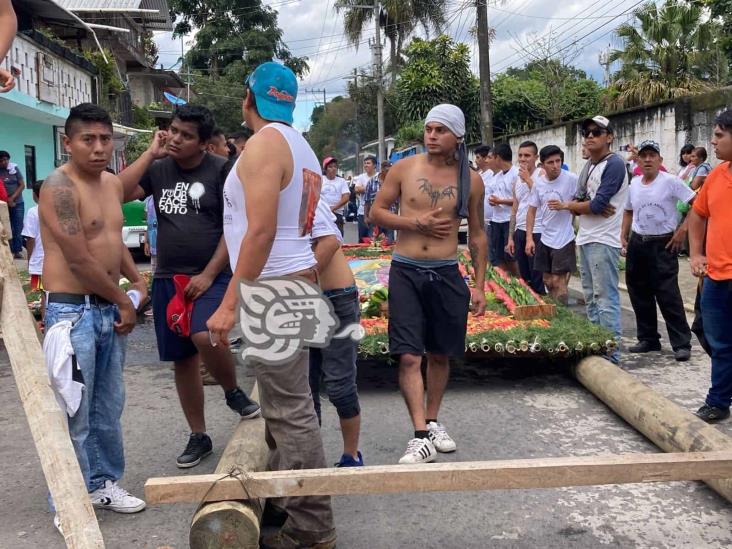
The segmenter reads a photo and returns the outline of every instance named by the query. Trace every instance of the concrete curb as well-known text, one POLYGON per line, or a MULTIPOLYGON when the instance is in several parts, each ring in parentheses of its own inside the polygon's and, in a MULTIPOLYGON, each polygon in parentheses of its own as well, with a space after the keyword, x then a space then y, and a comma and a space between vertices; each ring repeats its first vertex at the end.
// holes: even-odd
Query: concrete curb
MULTIPOLYGON (((694 307, 689 305, 686 303, 684 303, 684 308, 687 313, 694 314, 694 307)), ((627 285, 621 282, 619 282, 619 289, 627 293, 628 291, 627 285)))

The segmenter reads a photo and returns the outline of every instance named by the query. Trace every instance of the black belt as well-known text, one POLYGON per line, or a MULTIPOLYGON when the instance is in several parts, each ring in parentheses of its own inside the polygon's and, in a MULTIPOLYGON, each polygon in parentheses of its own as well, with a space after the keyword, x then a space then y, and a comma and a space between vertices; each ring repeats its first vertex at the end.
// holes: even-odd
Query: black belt
POLYGON ((87 304, 87 298, 90 305, 98 305, 111 304, 112 302, 102 297, 95 294, 78 294, 58 292, 49 292, 48 297, 48 303, 57 303, 78 305, 87 304))
POLYGON ((668 233, 660 235, 643 235, 633 232, 632 236, 636 237, 643 242, 663 240, 667 240, 673 237, 674 233, 668 233))

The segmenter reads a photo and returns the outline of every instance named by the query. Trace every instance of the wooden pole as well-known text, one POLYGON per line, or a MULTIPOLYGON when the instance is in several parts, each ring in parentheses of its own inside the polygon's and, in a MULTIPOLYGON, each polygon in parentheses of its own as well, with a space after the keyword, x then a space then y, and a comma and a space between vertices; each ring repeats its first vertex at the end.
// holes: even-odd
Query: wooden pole
MULTIPOLYGON (((208 549, 212 547, 222 548, 227 547, 241 549, 259 549, 259 544, 262 503, 255 500, 249 501, 230 500, 204 504, 198 509, 193 518, 190 530, 189 541, 190 549, 208 549)), ((219 476, 235 471, 261 471, 266 468, 268 449, 264 436, 265 431, 264 419, 260 418, 241 421, 226 447, 215 472, 219 476)), ((256 383, 251 394, 251 399, 260 400, 256 383)))
MULTIPOLYGON (((0 275, 5 280, 0 311, 0 323, 2 327, 4 344, 7 350, 15 380, 44 474, 62 525, 67 547, 73 549, 97 549, 105 547, 103 540, 68 432, 67 416, 60 408, 55 399, 46 370, 44 357, 36 332, 36 324, 29 310, 7 241, 3 239, 0 249, 0 275)), ((0 219, 4 229, 9 229, 9 214, 6 202, 0 202, 0 219)))
POLYGON ((146 500, 151 503, 166 503, 231 500, 244 498, 295 497, 313 495, 345 495, 419 492, 491 490, 549 488, 572 486, 711 479, 725 478, 732 475, 732 449, 724 452, 667 454, 638 454, 530 459, 409 465, 373 466, 354 468, 254 472, 235 479, 219 474, 149 479, 145 486, 146 500))
MULTIPOLYGON (((581 361, 575 368, 575 374, 580 383, 660 448, 667 452, 693 452, 732 451, 732 439, 642 383, 636 378, 604 359, 597 357, 589 357, 581 361)), ((705 480, 708 485, 728 501, 732 502, 732 473, 727 479, 705 480)))

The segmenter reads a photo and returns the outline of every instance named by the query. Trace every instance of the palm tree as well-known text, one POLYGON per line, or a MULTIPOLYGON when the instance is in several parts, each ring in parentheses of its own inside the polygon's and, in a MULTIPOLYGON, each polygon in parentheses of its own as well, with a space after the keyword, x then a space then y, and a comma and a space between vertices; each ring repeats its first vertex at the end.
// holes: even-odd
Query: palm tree
MULTIPOLYGON (((439 32, 444 26, 446 21, 445 16, 447 4, 447 0, 382 0, 379 18, 379 23, 390 43, 390 58, 391 82, 395 82, 405 41, 419 25, 428 33, 432 29, 439 32)), ((344 20, 346 37, 350 43, 358 48, 364 31, 374 18, 374 8, 363 7, 369 0, 336 0, 334 5, 337 12, 345 12, 344 20)))
POLYGON ((719 24, 708 18, 704 10, 697 5, 681 0, 669 0, 660 7, 654 3, 645 4, 634 13, 636 24, 626 23, 617 28, 616 34, 623 42, 623 49, 611 52, 609 62, 621 61, 623 66, 614 74, 610 91, 614 96, 611 100, 614 108, 625 108, 702 92, 724 85, 727 75, 727 62, 718 42, 721 31, 719 24))

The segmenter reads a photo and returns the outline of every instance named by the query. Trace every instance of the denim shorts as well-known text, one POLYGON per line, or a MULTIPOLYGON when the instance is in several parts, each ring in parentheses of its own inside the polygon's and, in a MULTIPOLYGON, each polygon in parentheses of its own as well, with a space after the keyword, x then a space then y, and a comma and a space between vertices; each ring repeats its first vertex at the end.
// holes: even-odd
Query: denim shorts
MULTIPOLYGON (((174 361, 183 360, 196 355, 198 351, 190 337, 180 336, 168 328, 166 310, 169 302, 175 294, 175 288, 172 278, 154 278, 152 288, 152 301, 154 322, 160 361, 174 361)), ((194 301, 191 322, 191 334, 208 331, 206 323, 220 305, 222 301, 231 277, 230 273, 220 273, 214 280, 210 288, 194 301)))
MULTIPOLYGON (((317 415, 320 419, 320 386, 322 381, 331 402, 335 407, 340 418, 349 419, 361 414, 356 384, 358 343, 348 337, 331 339, 329 346, 323 349, 310 348, 310 385, 317 415)), ((334 311, 339 321, 338 332, 351 324, 357 324, 360 320, 360 313, 357 287, 352 287, 324 292, 333 305, 334 311)))

